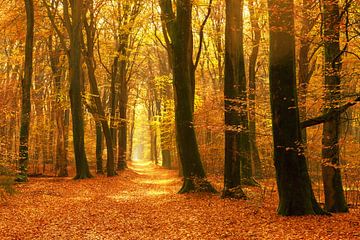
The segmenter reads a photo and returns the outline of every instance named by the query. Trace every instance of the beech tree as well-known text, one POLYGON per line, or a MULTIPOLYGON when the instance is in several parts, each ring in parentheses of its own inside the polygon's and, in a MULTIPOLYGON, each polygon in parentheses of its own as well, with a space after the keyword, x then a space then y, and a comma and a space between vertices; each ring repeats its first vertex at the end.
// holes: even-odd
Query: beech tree
POLYGON ((309 175, 307 169, 306 160, 301 143, 301 135, 299 115, 296 86, 295 59, 294 12, 294 5, 293 0, 268 0, 269 14, 270 36, 270 66, 269 73, 271 101, 272 122, 274 149, 274 159, 279 198, 278 214, 287 216, 294 215, 319 214, 324 214, 314 196, 309 175))
POLYGON ((249 58, 248 72, 249 76, 249 80, 248 84, 249 88, 249 92, 248 96, 249 100, 249 132, 251 161, 252 161, 254 168, 254 174, 256 178, 262 178, 262 168, 258 149, 256 139, 256 90, 256 83, 257 79, 256 74, 257 73, 256 66, 257 65, 261 39, 261 30, 260 26, 259 21, 260 14, 259 14, 262 4, 257 1, 249 0, 248 3, 249 8, 250 18, 252 37, 252 45, 251 52, 249 58))
POLYGON ((72 19, 69 32, 70 38, 70 52, 69 57, 70 79, 70 87, 69 91, 70 95, 71 107, 73 130, 74 151, 76 164, 76 174, 75 179, 82 179, 91 177, 86 156, 84 138, 84 128, 83 109, 81 89, 81 42, 82 20, 83 0, 74 0, 70 5, 72 19))
POLYGON ((194 93, 195 93, 193 53, 193 40, 191 23, 192 21, 192 0, 176 0, 176 11, 174 12, 171 0, 160 0, 161 14, 171 41, 171 50, 173 77, 173 81, 175 105, 175 114, 176 136, 179 155, 182 167, 182 172, 184 177, 183 186, 178 193, 184 193, 194 191, 207 191, 214 192, 215 190, 206 179, 206 175, 200 157, 194 126, 193 109, 194 93))
MULTIPOLYGON (((324 0, 323 3, 324 14, 323 18, 324 34, 324 50, 325 66, 324 70, 325 88, 325 105, 324 109, 325 113, 332 109, 336 109, 340 102, 340 80, 341 60, 342 62, 340 47, 340 28, 341 18, 339 10, 339 1, 335 0, 324 0)), ((330 120, 325 122, 323 126, 322 147, 322 156, 323 160, 322 169, 325 198, 325 209, 331 212, 347 212, 348 209, 343 190, 341 175, 339 149, 340 125, 340 114, 338 111, 330 120)))
MULTIPOLYGON (((95 116, 95 121, 100 122, 105 138, 107 150, 107 161, 106 166, 107 176, 115 176, 116 174, 115 169, 114 152, 112 139, 110 130, 101 99, 100 93, 97 82, 95 73, 96 65, 94 53, 96 32, 96 23, 94 6, 94 2, 90 0, 87 3, 86 10, 88 11, 83 11, 83 15, 85 34, 86 38, 82 35, 83 44, 82 42, 83 48, 84 56, 88 74, 90 86, 92 97, 93 107, 91 104, 90 108, 94 107, 93 115, 95 116), (88 14, 89 18, 86 18, 87 12, 88 14), (84 39, 86 39, 86 43, 85 44, 84 39)), ((101 142, 101 138, 97 140, 101 142)), ((98 167, 99 172, 101 167, 98 167)), ((100 131, 97 128, 96 131, 100 131)))
POLYGON ((225 40, 225 77, 224 81, 225 125, 225 156, 224 179, 224 184, 223 197, 227 197, 246 198, 241 188, 240 164, 246 162, 245 158, 250 158, 249 153, 250 151, 248 125, 248 119, 246 99, 246 83, 244 57, 243 40, 243 1, 233 0, 226 0, 226 17, 225 40))
POLYGON ((26 20, 26 33, 25 54, 24 71, 24 75, 21 80, 22 97, 21 120, 20 135, 19 158, 19 165, 20 173, 17 178, 18 181, 27 181, 27 170, 29 157, 28 148, 29 131, 30 123, 31 104, 30 93, 32 76, 33 68, 32 64, 33 58, 34 31, 34 7, 33 0, 25 0, 26 20))
POLYGON ((74 153, 76 166, 76 174, 75 179, 83 179, 93 177, 90 173, 85 151, 84 132, 83 103, 81 81, 81 40, 82 22, 83 0, 75 0, 70 2, 67 0, 62 0, 63 14, 62 22, 69 38, 69 44, 67 44, 66 35, 62 32, 60 27, 57 24, 56 16, 58 8, 59 2, 56 2, 56 4, 50 5, 44 0, 43 3, 46 9, 51 24, 59 38, 60 44, 67 55, 69 67, 70 83, 69 95, 70 97, 72 121, 74 153))

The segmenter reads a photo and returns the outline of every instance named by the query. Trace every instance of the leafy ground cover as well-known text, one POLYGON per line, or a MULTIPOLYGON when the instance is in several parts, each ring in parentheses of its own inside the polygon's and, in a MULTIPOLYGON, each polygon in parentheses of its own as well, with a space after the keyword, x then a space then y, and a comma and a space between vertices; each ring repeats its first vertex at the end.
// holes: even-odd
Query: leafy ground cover
MULTIPOLYGON (((273 191, 265 192, 258 187, 245 188, 250 200, 237 200, 221 199, 218 195, 200 194, 176 194, 181 185, 181 180, 178 176, 178 172, 165 170, 147 163, 135 162, 131 168, 112 178, 99 176, 93 179, 79 181, 75 181, 70 178, 31 178, 30 182, 16 186, 17 193, 8 197, 0 206, 0 239, 198 239, 360 239, 360 209, 354 207, 349 214, 336 214, 330 217, 326 216, 281 217, 276 214, 277 193, 273 191)), ((213 177, 211 180, 220 191, 221 182, 219 178, 213 177)))

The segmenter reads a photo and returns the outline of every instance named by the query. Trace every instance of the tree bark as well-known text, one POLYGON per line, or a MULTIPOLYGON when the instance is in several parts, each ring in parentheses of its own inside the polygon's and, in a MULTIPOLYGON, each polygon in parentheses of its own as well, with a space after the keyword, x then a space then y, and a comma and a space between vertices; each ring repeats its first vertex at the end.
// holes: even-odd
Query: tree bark
MULTIPOLYGON (((87 67, 90 86, 91 91, 95 105, 96 108, 95 113, 95 121, 101 122, 102 130, 103 135, 104 133, 105 138, 107 153, 107 161, 106 166, 107 176, 116 176, 115 167, 115 159, 112 138, 110 129, 101 100, 96 78, 95 71, 95 66, 94 47, 96 31, 93 1, 88 2, 89 22, 85 21, 84 23, 86 36, 86 47, 84 42, 83 44, 85 51, 85 60, 87 67)), ((84 14, 84 19, 86 19, 86 14, 84 14)))
POLYGON ((172 48, 173 78, 173 82, 175 94, 175 112, 176 134, 179 155, 182 167, 184 179, 183 185, 179 193, 185 193, 195 191, 207 191, 214 192, 215 190, 210 183, 206 181, 206 175, 201 161, 194 127, 193 110, 193 87, 192 50, 192 31, 191 22, 192 16, 191 12, 192 8, 192 0, 176 0, 176 18, 172 8, 172 2, 169 0, 160 0, 160 4, 163 16, 166 20, 167 26, 171 41, 172 48))
POLYGON ((296 86, 295 59, 294 13, 294 5, 293 0, 268 0, 269 12, 270 36, 270 82, 271 104, 273 131, 274 153, 274 159, 279 197, 278 213, 284 216, 314 214, 323 214, 324 212, 317 203, 313 193, 310 178, 307 169, 306 160, 301 143, 301 135, 296 86))
POLYGON ((66 147, 65 145, 66 141, 65 136, 66 138, 65 117, 65 109, 63 109, 64 101, 62 97, 62 73, 60 63, 60 53, 61 55, 60 47, 57 45, 54 46, 53 41, 53 36, 50 36, 48 46, 49 44, 50 59, 50 63, 54 80, 55 92, 56 96, 55 105, 55 119, 57 128, 56 141, 56 154, 55 171, 55 175, 59 177, 68 177, 66 147))
POLYGON ((70 57, 69 61, 70 77, 70 88, 69 92, 70 96, 73 131, 73 137, 74 151, 76 166, 76 174, 75 179, 83 179, 88 178, 93 176, 90 173, 87 160, 85 151, 84 134, 84 128, 83 109, 81 91, 81 36, 82 22, 81 18, 82 0, 75 0, 71 6, 72 20, 72 25, 70 35, 70 57))
MULTIPOLYGON (((121 60, 119 66, 120 64, 119 68, 120 74, 119 72, 120 82, 119 104, 120 122, 119 126, 120 125, 118 134, 118 157, 117 170, 123 170, 127 168, 126 157, 127 159, 127 115, 128 93, 128 87, 126 79, 126 64, 125 60, 121 60)), ((124 54, 126 54, 125 49, 124 50, 124 54)))
POLYGON ((27 172, 29 157, 28 149, 28 145, 30 122, 31 104, 30 93, 32 77, 33 67, 32 60, 33 62, 33 55, 34 33, 34 9, 33 0, 25 0, 26 20, 27 27, 26 28, 25 58, 24 67, 24 74, 21 85, 22 95, 21 121, 20 134, 19 159, 19 168, 20 172, 17 178, 17 181, 27 181, 27 172))
MULTIPOLYGON (((325 207, 328 212, 348 212, 348 209, 344 194, 341 177, 339 149, 340 123, 340 113, 337 112, 331 120, 324 123, 323 127, 322 148, 322 157, 323 159, 322 170, 325 198, 325 207)), ((340 73, 341 69, 340 38, 340 26, 341 20, 339 12, 338 0, 324 0, 323 3, 324 14, 323 18, 324 32, 324 41, 325 67, 324 71, 325 77, 325 113, 330 110, 335 108, 339 105, 340 97, 340 73)))
POLYGON ((262 168, 256 141, 256 65, 259 51, 259 47, 261 38, 261 32, 260 27, 258 21, 259 16, 256 12, 259 10, 260 6, 257 6, 253 0, 248 0, 251 25, 252 33, 252 48, 249 59, 249 128, 250 148, 251 160, 253 164, 254 168, 254 176, 257 178, 262 178, 262 168))
POLYGON ((100 122, 96 122, 96 173, 99 174, 103 174, 103 161, 102 157, 103 145, 103 140, 102 127, 100 122))
MULTIPOLYGON (((225 76, 224 87, 225 121, 225 153, 224 182, 223 197, 246 198, 244 193, 241 188, 241 173, 247 173, 246 169, 240 169, 240 165, 245 162, 245 158, 249 158, 249 141, 247 116, 245 66, 244 61, 243 38, 243 1, 231 0, 226 0, 226 17, 225 40, 225 76)), ((246 164, 241 166, 245 168, 246 164)))

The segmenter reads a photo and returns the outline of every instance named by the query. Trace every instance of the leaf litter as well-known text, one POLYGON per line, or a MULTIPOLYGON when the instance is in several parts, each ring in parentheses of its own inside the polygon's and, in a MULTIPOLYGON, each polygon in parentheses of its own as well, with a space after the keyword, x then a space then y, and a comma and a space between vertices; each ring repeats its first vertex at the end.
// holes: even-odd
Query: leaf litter
MULTIPOLYGON (((199 193, 193 194, 176 194, 181 185, 181 180, 178 176, 178 171, 166 170, 156 166, 150 165, 133 164, 130 169, 120 172, 118 176, 109 178, 102 176, 87 180, 75 181, 70 178, 32 178, 28 183, 16 186, 17 193, 7 198, 7 202, 0 205, 0 239, 135 239, 287 239, 360 239, 360 208, 352 208, 349 214, 335 214, 326 216, 281 217, 276 214, 277 200, 277 193, 264 193, 259 187, 248 187, 244 190, 251 199, 241 200, 221 199, 219 195, 199 193)), ((220 192, 221 188, 221 178, 213 176, 209 179, 220 192)))

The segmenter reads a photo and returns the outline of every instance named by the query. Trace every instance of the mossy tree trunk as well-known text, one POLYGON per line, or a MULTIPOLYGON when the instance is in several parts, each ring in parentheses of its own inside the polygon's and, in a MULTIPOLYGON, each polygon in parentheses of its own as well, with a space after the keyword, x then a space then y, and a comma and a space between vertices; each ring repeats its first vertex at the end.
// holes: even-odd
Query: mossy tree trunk
POLYGON ((22 99, 21 116, 20 136, 19 157, 19 168, 20 172, 17 178, 18 181, 27 181, 27 171, 29 158, 28 147, 29 134, 30 122, 31 104, 30 93, 32 78, 33 66, 33 55, 34 33, 34 7, 33 0, 25 0, 26 20, 26 34, 25 51, 24 74, 23 78, 21 80, 22 99))
POLYGON ((293 0, 268 0, 269 12, 270 36, 270 82, 271 104, 273 131, 274 153, 274 159, 279 197, 278 213, 284 216, 314 214, 323 214, 324 212, 317 203, 313 193, 310 178, 307 169, 306 160, 301 143, 301 134, 297 99, 295 65, 295 47, 294 24, 294 5, 293 0))
MULTIPOLYGON (((325 104, 324 111, 327 112, 332 109, 337 108, 340 104, 340 76, 341 64, 340 39, 340 26, 341 20, 339 10, 339 0, 324 0, 323 3, 324 14, 323 18, 324 32, 324 43, 325 65, 324 73, 325 77, 325 104)), ((340 113, 336 113, 334 117, 329 121, 325 122, 323 126, 322 149, 322 156, 323 160, 322 169, 323 180, 325 196, 325 209, 331 212, 348 212, 348 209, 344 194, 341 177, 339 149, 340 123, 340 113)))

